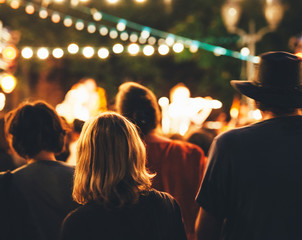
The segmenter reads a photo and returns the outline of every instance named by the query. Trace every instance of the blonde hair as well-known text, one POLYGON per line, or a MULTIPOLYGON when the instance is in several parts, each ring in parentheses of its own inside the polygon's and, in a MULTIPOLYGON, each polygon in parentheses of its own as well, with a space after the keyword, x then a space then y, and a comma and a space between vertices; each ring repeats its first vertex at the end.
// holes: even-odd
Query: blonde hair
POLYGON ((111 112, 107 112, 84 124, 82 132, 79 139, 77 150, 77 163, 75 171, 73 194, 74 200, 81 204, 85 204, 90 201, 96 201, 107 207, 119 207, 137 202, 140 193, 147 191, 151 188, 151 179, 155 174, 149 174, 145 166, 146 156, 146 149, 134 125, 124 117, 116 113, 111 112))

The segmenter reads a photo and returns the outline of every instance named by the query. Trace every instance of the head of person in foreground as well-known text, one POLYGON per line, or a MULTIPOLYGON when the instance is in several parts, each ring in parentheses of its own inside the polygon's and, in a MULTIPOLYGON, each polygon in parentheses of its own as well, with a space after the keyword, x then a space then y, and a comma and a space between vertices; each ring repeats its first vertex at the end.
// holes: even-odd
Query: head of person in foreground
POLYGON ((10 143, 17 154, 26 159, 33 159, 38 156, 41 152, 49 152, 55 154, 59 153, 63 150, 65 142, 66 130, 62 120, 51 106, 45 102, 41 101, 34 102, 25 102, 20 104, 17 108, 6 115, 6 129, 10 143))
POLYGON ((148 191, 151 187, 151 179, 153 175, 148 173, 145 167, 146 153, 145 147, 134 125, 124 117, 116 113, 110 112, 100 114, 95 118, 85 123, 79 139, 77 150, 77 163, 75 172, 73 196, 76 201, 81 204, 85 204, 89 202, 97 202, 105 207, 112 208, 134 204, 138 201, 140 194, 148 191))

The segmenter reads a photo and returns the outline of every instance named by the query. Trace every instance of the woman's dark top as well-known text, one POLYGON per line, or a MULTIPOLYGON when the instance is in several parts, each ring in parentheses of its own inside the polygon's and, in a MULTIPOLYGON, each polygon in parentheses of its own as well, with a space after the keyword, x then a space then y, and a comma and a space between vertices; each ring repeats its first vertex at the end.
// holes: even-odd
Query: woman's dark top
POLYGON ((93 239, 116 240, 160 240, 183 240, 187 239, 184 228, 179 207, 174 198, 166 193, 152 190, 146 194, 140 196, 138 203, 127 207, 108 209, 97 203, 92 202, 78 208, 72 212, 65 218, 62 229, 61 240, 69 240, 83 239, 88 240, 93 239))

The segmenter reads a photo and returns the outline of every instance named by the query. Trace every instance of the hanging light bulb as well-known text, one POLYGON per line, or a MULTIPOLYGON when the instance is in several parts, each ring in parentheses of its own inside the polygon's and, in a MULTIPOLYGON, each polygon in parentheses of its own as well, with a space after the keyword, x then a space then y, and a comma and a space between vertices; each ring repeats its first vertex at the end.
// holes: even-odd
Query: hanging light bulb
POLYGON ((25 8, 25 12, 28 14, 30 14, 30 15, 34 13, 35 11, 34 5, 32 3, 28 3, 25 8))
POLYGON ((92 58, 95 52, 93 48, 90 46, 85 47, 83 49, 83 53, 84 57, 88 58, 92 58))
POLYGON ((128 51, 131 55, 135 55, 138 54, 139 50, 139 48, 138 44, 133 43, 128 46, 128 51))
POLYGON ((42 7, 39 12, 39 17, 43 19, 46 19, 48 17, 48 13, 46 9, 42 7))
POLYGON ((83 20, 79 20, 81 19, 77 20, 76 25, 75 23, 75 28, 79 31, 83 30, 85 26, 83 20))
POLYGON ((69 45, 67 49, 69 53, 74 54, 78 53, 79 49, 79 46, 77 44, 73 43, 69 45))
POLYGON ((53 13, 51 17, 51 21, 55 23, 59 23, 61 19, 60 15, 58 14, 60 13, 54 12, 53 13))
POLYGON ((30 59, 33 55, 33 51, 30 47, 26 47, 22 49, 21 53, 22 57, 26 59, 30 59))
POLYGON ((64 51, 60 48, 56 48, 52 51, 52 55, 56 58, 62 58, 64 54, 64 51))
POLYGON ((49 55, 49 50, 48 52, 47 48, 43 47, 41 48, 39 48, 37 52, 37 56, 42 60, 43 60, 47 59, 49 55))
POLYGON ((105 59, 108 58, 109 54, 109 52, 107 48, 100 48, 98 51, 98 55, 101 59, 105 59))
POLYGON ((116 27, 118 31, 124 31, 126 28, 127 21, 123 19, 120 19, 122 20, 118 20, 120 21, 118 22, 116 27))
POLYGON ((119 44, 115 44, 113 47, 113 51, 115 54, 119 54, 123 52, 124 50, 124 49, 123 45, 118 43, 119 44))
POLYGON ((87 27, 87 31, 92 34, 93 33, 95 33, 96 29, 96 27, 94 23, 89 23, 87 27))
POLYGON ((73 23, 72 18, 70 16, 66 16, 64 19, 63 23, 65 27, 71 27, 73 23))

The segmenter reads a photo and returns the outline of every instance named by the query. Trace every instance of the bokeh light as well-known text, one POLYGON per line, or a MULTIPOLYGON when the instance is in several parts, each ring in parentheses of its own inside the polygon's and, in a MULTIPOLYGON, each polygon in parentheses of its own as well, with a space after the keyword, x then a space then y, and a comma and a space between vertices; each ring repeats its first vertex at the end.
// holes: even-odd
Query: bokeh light
POLYGON ((15 77, 13 75, 9 74, 5 74, 1 77, 1 81, 0 84, 3 91, 3 92, 7 93, 11 93, 14 90, 16 86, 16 82, 17 82, 15 77))
POLYGON ((41 48, 39 48, 37 52, 38 59, 39 58, 42 60, 47 59, 49 55, 49 52, 47 48, 43 47, 41 48))
POLYGON ((170 49, 169 48, 167 45, 163 44, 159 46, 158 51, 160 55, 167 55, 168 54, 170 49))
POLYGON ((64 54, 64 51, 60 48, 56 48, 52 51, 52 55, 56 58, 62 58, 64 54))
POLYGON ((60 13, 54 12, 51 17, 51 21, 55 23, 59 23, 61 19, 60 15, 58 14, 60 13))
POLYGON ((154 47, 150 45, 146 45, 143 49, 143 53, 147 56, 149 56, 153 55, 155 50, 154 51, 154 47))
POLYGON ((0 93, 0 111, 2 111, 3 110, 5 106, 6 98, 4 93, 0 93))
POLYGON ((46 9, 45 8, 41 8, 39 12, 39 17, 43 19, 46 19, 48 17, 48 13, 46 9))
POLYGON ((101 27, 100 27, 99 31, 100 35, 105 36, 107 35, 109 31, 107 27, 103 26, 101 27))
POLYGON ((110 38, 112 39, 116 39, 118 36, 118 32, 114 29, 112 29, 109 34, 110 38))
POLYGON ((30 3, 28 3, 25 8, 25 12, 28 14, 33 14, 35 11, 34 5, 30 3))
POLYGON ((124 50, 124 46, 121 44, 118 43, 114 45, 112 50, 114 50, 112 51, 116 54, 119 54, 123 52, 124 50))
POLYGON ((75 23, 75 28, 79 31, 83 30, 85 26, 83 21, 81 20, 77 20, 76 25, 75 23))
POLYGON ((173 46, 173 51, 177 53, 179 53, 183 51, 184 49, 184 45, 181 43, 175 43, 173 46))
POLYGON ((100 48, 98 51, 98 55, 101 59, 105 59, 108 58, 109 54, 109 50, 106 48, 100 48))
POLYGON ((96 31, 96 27, 94 23, 89 23, 87 27, 87 31, 92 34, 93 33, 97 32, 96 31))
POLYGON ((92 58, 95 52, 93 48, 91 46, 87 46, 83 48, 83 52, 82 52, 84 56, 84 57, 88 58, 92 58))
POLYGON ((64 19, 63 23, 65 27, 71 27, 73 23, 73 21, 71 17, 70 16, 66 16, 64 19))
POLYGON ((126 28, 126 21, 122 19, 123 20, 121 20, 118 22, 116 27, 118 31, 124 31, 126 28))
POLYGON ((10 61, 14 60, 17 56, 18 52, 15 46, 12 45, 10 46, 5 47, 2 51, 2 56, 4 60, 10 61))
POLYGON ((24 47, 21 52, 22 57, 26 59, 30 59, 33 55, 33 50, 29 47, 24 47))
POLYGON ((129 34, 126 32, 122 32, 120 35, 120 39, 123 41, 127 41, 129 37, 129 34))
POLYGON ((67 49, 69 53, 74 54, 78 53, 79 49, 79 46, 77 44, 73 43, 69 45, 67 49))
POLYGON ((128 50, 129 54, 134 55, 138 54, 139 50, 139 45, 134 43, 133 43, 128 46, 128 50))

